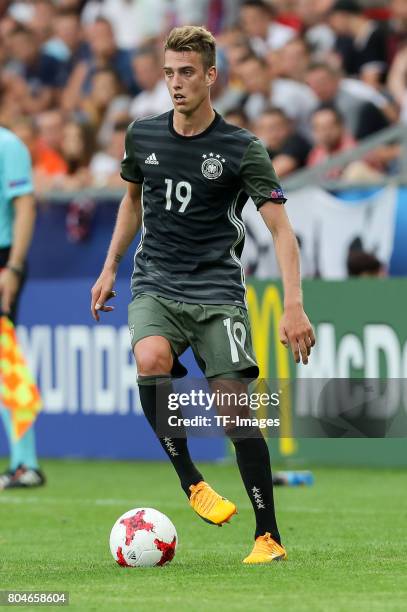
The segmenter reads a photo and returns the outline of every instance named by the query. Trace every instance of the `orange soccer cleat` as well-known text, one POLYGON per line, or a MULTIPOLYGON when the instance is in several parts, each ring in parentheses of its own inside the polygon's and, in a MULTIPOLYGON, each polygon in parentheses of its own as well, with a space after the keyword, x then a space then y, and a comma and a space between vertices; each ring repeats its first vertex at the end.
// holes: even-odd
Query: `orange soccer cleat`
POLYGON ((254 564, 269 563, 273 561, 278 561, 287 559, 287 553, 284 547, 272 539, 271 535, 268 532, 263 535, 256 538, 252 552, 243 560, 243 563, 248 564, 254 564))
POLYGON ((216 493, 204 480, 190 487, 191 494, 189 499, 191 507, 202 519, 211 524, 221 526, 229 520, 237 511, 235 504, 216 493))

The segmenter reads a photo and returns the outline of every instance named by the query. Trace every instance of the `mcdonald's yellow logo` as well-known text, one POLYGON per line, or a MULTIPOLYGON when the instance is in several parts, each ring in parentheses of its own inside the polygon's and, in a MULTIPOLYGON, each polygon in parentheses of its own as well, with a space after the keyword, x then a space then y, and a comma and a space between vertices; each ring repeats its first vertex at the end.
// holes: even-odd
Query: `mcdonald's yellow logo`
MULTIPOLYGON (((276 379, 286 380, 290 379, 290 370, 289 353, 279 340, 279 323, 283 313, 283 306, 279 290, 274 284, 266 287, 259 306, 258 294, 254 286, 249 285, 247 289, 247 299, 253 339, 253 344, 260 370, 259 378, 264 379, 272 378, 270 358, 273 353, 276 366, 276 379), (274 341, 272 346, 270 342, 271 333, 274 341)), ((281 411, 280 426, 280 451, 282 455, 290 455, 295 453, 297 444, 292 436, 292 404, 289 384, 281 398, 280 407, 281 411)))

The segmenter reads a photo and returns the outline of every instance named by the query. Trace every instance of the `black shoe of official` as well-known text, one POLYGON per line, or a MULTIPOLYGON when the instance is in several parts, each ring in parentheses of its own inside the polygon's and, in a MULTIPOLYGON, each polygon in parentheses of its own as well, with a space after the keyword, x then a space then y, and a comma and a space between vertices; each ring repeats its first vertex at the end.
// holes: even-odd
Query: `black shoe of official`
POLYGON ((42 471, 38 469, 28 468, 24 465, 20 465, 14 473, 9 483, 5 488, 7 489, 22 488, 32 488, 39 487, 45 485, 46 481, 45 475, 42 471))

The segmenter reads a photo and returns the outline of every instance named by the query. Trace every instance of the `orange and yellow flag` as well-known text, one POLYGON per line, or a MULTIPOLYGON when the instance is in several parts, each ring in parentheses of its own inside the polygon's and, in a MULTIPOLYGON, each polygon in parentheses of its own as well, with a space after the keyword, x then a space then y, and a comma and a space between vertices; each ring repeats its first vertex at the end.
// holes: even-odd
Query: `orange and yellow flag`
POLYGON ((32 425, 41 409, 42 405, 40 393, 33 379, 21 350, 13 323, 6 316, 0 316, 0 400, 3 406, 10 410, 12 419, 13 436, 15 440, 19 440, 32 425))

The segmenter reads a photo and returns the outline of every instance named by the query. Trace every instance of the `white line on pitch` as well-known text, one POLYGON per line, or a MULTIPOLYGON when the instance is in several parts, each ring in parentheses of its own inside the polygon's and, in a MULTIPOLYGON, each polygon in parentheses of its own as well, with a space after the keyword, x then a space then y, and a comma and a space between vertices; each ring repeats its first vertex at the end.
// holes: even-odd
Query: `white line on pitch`
MULTIPOLYGON (((79 504, 91 506, 113 506, 136 507, 154 507, 158 504, 164 508, 182 509, 183 503, 169 502, 162 503, 160 500, 146 500, 111 498, 99 499, 47 497, 33 496, 9 496, 5 492, 0 495, 0 504, 9 505, 36 504, 46 505, 61 504, 65 505, 70 504, 79 504)), ((282 509, 284 512, 320 514, 332 513, 332 507, 319 508, 315 507, 305 508, 302 506, 293 507, 287 506, 282 509)), ((356 509, 342 508, 336 510, 337 513, 356 514, 360 515, 360 510, 356 509)), ((239 509, 245 510, 249 510, 253 507, 246 503, 239 503, 239 509)), ((365 509, 363 515, 374 515, 377 511, 365 509)), ((385 509, 385 513, 399 514, 399 510, 389 509, 385 509)))

